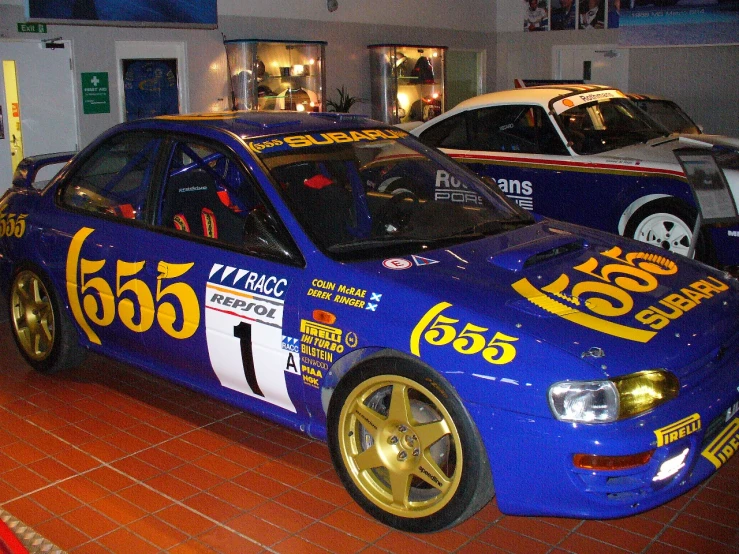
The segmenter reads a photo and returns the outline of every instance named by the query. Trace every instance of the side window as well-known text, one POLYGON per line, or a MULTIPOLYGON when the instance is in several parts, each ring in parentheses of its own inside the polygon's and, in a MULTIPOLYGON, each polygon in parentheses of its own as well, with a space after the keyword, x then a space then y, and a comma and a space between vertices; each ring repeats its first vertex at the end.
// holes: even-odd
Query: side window
POLYGON ((231 154, 213 146, 192 141, 183 141, 175 143, 168 165, 159 212, 158 225, 186 234, 202 237, 258 255, 282 259, 295 257, 295 250, 278 220, 260 194, 252 178, 247 175, 231 154))
POLYGON ((540 106, 513 105, 511 106, 500 106, 480 109, 470 114, 470 121, 471 149, 485 151, 523 153, 568 155, 565 146, 555 130, 545 111, 540 106))
POLYGON ((420 135, 420 141, 429 146, 439 148, 459 149, 464 150, 470 149, 468 137, 466 118, 466 112, 444 120, 436 124, 420 135))
POLYGON ((128 219, 143 220, 152 172, 160 140, 148 133, 122 133, 111 138, 102 144, 97 149, 70 178, 61 194, 62 203, 69 206, 128 219))

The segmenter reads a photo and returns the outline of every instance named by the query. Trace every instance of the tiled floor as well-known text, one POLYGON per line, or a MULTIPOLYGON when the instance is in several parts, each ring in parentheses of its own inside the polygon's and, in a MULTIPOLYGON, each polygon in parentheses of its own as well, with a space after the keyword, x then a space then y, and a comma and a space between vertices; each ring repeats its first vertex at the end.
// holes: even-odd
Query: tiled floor
POLYGON ((367 517, 340 486, 325 445, 128 367, 92 356, 81 369, 52 376, 37 375, 20 360, 5 322, 0 326, 0 506, 61 549, 76 553, 249 553, 253 552, 420 553, 448 552, 579 553, 665 552, 739 553, 739 454, 709 481, 668 505, 633 518, 607 521, 502 516, 494 500, 476 516, 455 529, 429 535, 411 535, 394 531, 367 517))

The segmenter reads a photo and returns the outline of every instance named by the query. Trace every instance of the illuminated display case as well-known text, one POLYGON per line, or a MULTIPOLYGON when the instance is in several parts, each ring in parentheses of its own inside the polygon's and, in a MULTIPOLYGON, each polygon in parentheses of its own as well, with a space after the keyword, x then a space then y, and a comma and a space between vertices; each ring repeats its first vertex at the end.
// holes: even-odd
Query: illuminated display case
POLYGON ((326 42, 312 41, 296 41, 244 40, 225 40, 229 74, 231 80, 232 104, 235 109, 254 110, 325 111, 324 91, 325 87, 325 74, 324 70, 326 42))
POLYGON ((426 121, 443 112, 445 108, 445 54, 448 47, 436 46, 390 45, 369 45, 370 57, 372 118, 392 124, 426 121))

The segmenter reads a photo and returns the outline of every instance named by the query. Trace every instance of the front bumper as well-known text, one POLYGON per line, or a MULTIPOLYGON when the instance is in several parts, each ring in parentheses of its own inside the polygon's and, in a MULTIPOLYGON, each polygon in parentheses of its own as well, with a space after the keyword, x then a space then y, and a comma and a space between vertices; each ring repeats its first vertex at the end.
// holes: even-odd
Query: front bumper
POLYGON ((477 422, 490 459, 499 510, 507 514, 559 516, 602 519, 628 516, 654 508, 682 494, 703 481, 725 464, 739 449, 739 361, 731 354, 712 376, 675 399, 641 416, 609 424, 587 425, 569 423, 476 405, 469 408, 477 422), (629 469, 615 470, 588 470, 575 467, 573 460, 575 453, 602 456, 627 456, 650 451, 654 452, 647 463, 629 469))

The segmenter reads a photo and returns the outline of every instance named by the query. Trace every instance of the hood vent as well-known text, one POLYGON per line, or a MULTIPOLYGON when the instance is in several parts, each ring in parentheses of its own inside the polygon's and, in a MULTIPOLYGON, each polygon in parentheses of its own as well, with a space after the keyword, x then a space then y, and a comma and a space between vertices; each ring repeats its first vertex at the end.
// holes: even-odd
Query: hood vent
POLYGON ((488 261, 495 265, 511 271, 519 271, 550 260, 587 248, 586 242, 581 239, 576 239, 569 233, 562 232, 559 236, 549 236, 545 238, 527 242, 490 257, 488 261))

